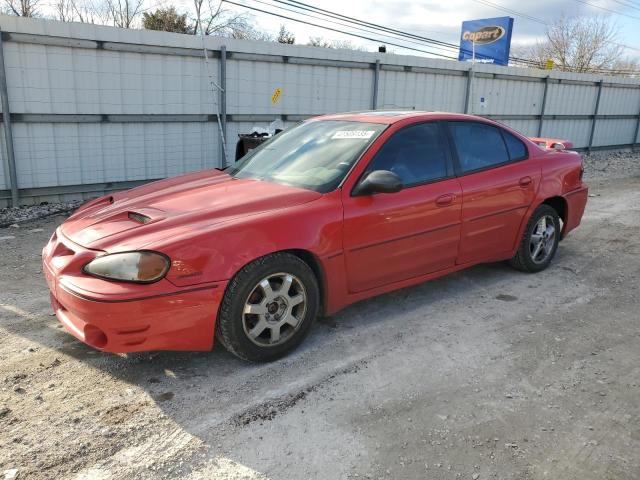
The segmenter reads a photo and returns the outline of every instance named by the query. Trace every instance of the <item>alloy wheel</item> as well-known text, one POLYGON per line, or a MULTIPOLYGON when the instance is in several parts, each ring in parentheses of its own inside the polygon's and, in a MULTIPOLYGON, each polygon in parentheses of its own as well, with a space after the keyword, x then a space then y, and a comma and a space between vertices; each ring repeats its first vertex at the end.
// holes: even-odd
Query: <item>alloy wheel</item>
POLYGON ((551 215, 544 215, 539 219, 534 228, 530 238, 530 243, 529 247, 532 261, 537 264, 543 264, 549 257, 552 254, 555 243, 556 227, 554 219, 551 215))
POLYGON ((279 345, 287 341, 302 323, 306 311, 307 301, 306 291, 301 281, 294 275, 287 273, 276 273, 263 278, 252 290, 245 302, 243 312, 243 327, 248 339, 257 345, 264 347, 279 345))

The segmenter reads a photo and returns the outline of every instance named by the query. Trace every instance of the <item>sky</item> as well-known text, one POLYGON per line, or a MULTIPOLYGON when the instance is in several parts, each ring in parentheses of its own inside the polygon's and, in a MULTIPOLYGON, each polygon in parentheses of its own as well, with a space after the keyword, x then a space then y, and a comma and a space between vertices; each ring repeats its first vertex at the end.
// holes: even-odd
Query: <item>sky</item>
MULTIPOLYGON (((608 16, 619 30, 619 42, 630 47, 625 53, 629 56, 640 57, 640 0, 438 0, 301 0, 302 2, 345 15, 392 28, 456 44, 458 45, 462 20, 508 16, 515 18, 512 45, 520 45, 530 43, 544 36, 545 28, 544 22, 551 22, 562 14, 569 16, 608 16)), ((350 39, 354 44, 364 46, 370 51, 376 49, 379 44, 287 20, 233 5, 227 4, 225 8, 250 14, 254 23, 263 30, 276 34, 281 24, 296 35, 296 43, 306 43, 309 36, 320 36, 330 39, 344 40, 350 39)), ((296 14, 278 7, 291 8, 272 0, 233 0, 234 2, 341 29, 345 27, 296 14)), ((186 10, 191 6, 191 0, 173 0, 179 9, 186 10)), ((421 54, 404 50, 397 47, 389 46, 395 53, 421 54)), ((386 39, 382 35, 351 30, 355 33, 386 39)), ((417 48, 429 50, 426 46, 410 45, 417 48)), ((387 37, 387 42, 399 42, 387 37)))
MULTIPOLYGON (((573 17, 606 16, 618 28, 618 42, 629 47, 623 52, 626 56, 640 58, 640 0, 298 0, 306 4, 376 24, 458 45, 462 20, 510 16, 514 18, 514 27, 511 48, 532 43, 543 38, 547 24, 562 15, 573 17)), ((292 1, 264 0, 230 0, 236 3, 327 26, 379 39, 378 43, 281 18, 225 2, 223 8, 240 13, 245 12, 257 28, 275 36, 282 25, 295 34, 297 44, 306 44, 310 37, 323 37, 329 40, 349 40, 355 45, 375 52, 379 44, 387 44, 388 51, 400 54, 425 55, 424 53, 403 49, 389 43, 402 43, 418 49, 457 57, 457 53, 387 37, 380 33, 359 31, 316 18, 290 11, 293 7, 284 4, 292 1)), ((174 5, 180 13, 193 13, 193 0, 143 0, 144 10, 152 12, 155 8, 174 5)), ((56 0, 40 0, 39 7, 47 15, 53 15, 56 0)), ((205 0, 217 5, 220 0, 205 0)))

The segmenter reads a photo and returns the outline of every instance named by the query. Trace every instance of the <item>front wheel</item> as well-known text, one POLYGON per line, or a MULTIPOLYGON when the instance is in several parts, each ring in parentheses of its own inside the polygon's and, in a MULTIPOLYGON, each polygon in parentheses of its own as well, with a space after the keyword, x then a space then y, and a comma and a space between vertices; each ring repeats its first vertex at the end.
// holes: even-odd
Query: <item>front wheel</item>
POLYGON ((277 359, 294 349, 305 337, 319 310, 319 288, 314 273, 306 263, 296 256, 286 253, 276 253, 258 259, 244 267, 231 281, 221 304, 217 327, 217 337, 227 350, 239 357, 251 361, 268 361, 277 359))
POLYGON ((558 246, 560 233, 560 220, 557 211, 549 205, 541 204, 533 213, 528 223, 522 240, 516 255, 510 260, 510 264, 515 268, 522 271, 532 273, 538 272, 547 268, 554 256, 558 246))

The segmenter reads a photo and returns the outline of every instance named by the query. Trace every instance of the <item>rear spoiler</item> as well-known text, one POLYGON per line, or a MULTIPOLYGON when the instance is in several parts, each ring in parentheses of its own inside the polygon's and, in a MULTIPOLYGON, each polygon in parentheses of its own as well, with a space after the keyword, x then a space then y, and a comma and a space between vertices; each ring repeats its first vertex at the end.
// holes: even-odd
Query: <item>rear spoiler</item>
POLYGON ((539 146, 543 148, 555 150, 568 150, 573 148, 573 143, 568 140, 550 138, 536 137, 529 137, 530 141, 531 140, 539 146))

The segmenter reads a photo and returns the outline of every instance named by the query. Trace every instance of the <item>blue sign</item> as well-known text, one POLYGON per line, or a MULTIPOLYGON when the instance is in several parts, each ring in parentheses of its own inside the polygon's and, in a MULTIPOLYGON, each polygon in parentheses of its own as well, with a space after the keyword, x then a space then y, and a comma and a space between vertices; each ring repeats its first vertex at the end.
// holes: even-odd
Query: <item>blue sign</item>
POLYGON ((509 17, 500 17, 487 19, 463 21, 460 42, 459 61, 469 61, 473 60, 475 55, 475 62, 488 63, 507 66, 508 62, 513 25, 513 18, 509 17))

